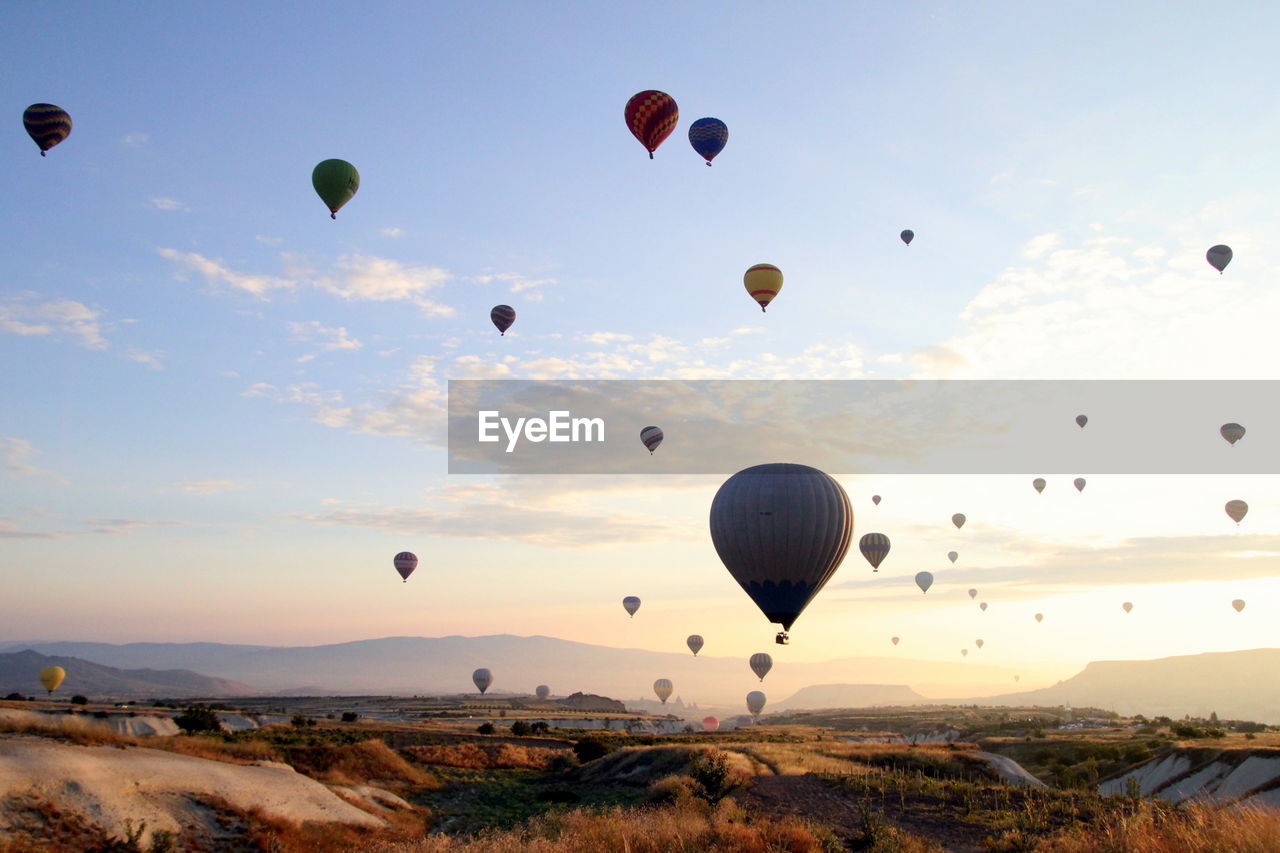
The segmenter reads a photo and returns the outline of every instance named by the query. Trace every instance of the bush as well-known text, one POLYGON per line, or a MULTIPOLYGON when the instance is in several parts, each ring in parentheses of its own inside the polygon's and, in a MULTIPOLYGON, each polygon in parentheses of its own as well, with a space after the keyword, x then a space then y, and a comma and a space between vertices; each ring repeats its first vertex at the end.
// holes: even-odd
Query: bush
POLYGON ((698 754, 689 762, 689 775, 697 787, 693 793, 712 804, 718 803, 739 785, 730 768, 728 754, 719 750, 708 750, 698 754))
POLYGON ((83 695, 78 694, 73 696, 72 696, 70 700, 71 704, 80 705, 87 705, 89 701, 87 697, 83 695))
POLYGON ((359 713, 347 711, 343 713, 340 720, 347 723, 356 722, 359 718, 359 713))
POLYGON ((291 725, 296 728, 302 728, 316 725, 316 721, 313 719, 303 714, 295 714, 291 719, 291 725))
POLYGON ((26 697, 20 693, 14 692, 5 696, 4 699, 10 701, 26 701, 26 697))
POLYGON ((579 761, 584 764, 609 754, 617 748, 613 738, 589 737, 576 741, 572 749, 579 761))
POLYGON ((516 736, 528 736, 532 730, 530 724, 522 720, 518 720, 512 723, 511 728, 512 734, 516 736))
POLYGON ((550 727, 548 723, 540 720, 533 723, 530 728, 532 734, 546 734, 550 731, 550 727))
POLYGON ((175 724, 187 734, 210 732, 220 732, 224 729, 216 713, 206 707, 198 706, 190 706, 182 714, 174 718, 175 724))
POLYGON ((492 723, 486 722, 477 727, 477 733, 487 735, 495 734, 495 728, 492 723))

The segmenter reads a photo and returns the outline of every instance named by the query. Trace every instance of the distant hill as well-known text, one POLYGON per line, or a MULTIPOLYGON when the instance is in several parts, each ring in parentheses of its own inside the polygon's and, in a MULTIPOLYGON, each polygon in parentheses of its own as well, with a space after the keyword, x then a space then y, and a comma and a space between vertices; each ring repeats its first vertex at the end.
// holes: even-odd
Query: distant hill
POLYGON ((856 708, 876 706, 898 706, 925 703, 926 699, 905 685, 851 684, 823 684, 805 687, 786 699, 770 705, 768 711, 824 709, 839 708, 856 708))
POLYGON ((1223 719, 1244 719, 1280 725, 1280 680, 1274 676, 1280 669, 1280 649, 1256 649, 1137 661, 1102 661, 1089 663, 1082 672, 1053 686, 1037 690, 962 701, 993 705, 1071 705, 1107 708, 1123 714, 1166 715, 1177 719, 1187 715, 1206 717, 1215 711, 1223 719))
POLYGON ((30 650, 0 654, 0 696, 15 692, 43 698, 46 694, 38 679, 39 671, 48 666, 61 666, 68 675, 56 695, 63 696, 82 694, 91 698, 178 698, 247 695, 255 691, 246 685, 222 678, 212 678, 184 669, 157 670, 149 669, 121 669, 66 656, 47 656, 30 650))

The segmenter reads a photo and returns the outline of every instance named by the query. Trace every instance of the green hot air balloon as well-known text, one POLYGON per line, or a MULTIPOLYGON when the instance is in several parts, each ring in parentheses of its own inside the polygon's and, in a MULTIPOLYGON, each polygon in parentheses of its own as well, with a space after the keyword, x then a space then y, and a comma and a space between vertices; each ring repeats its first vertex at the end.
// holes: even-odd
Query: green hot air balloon
POLYGON ((315 191, 331 212, 331 218, 336 219, 336 212, 344 206, 357 192, 360 182, 359 173, 353 165, 341 159, 328 159, 318 164, 313 170, 312 181, 315 191))

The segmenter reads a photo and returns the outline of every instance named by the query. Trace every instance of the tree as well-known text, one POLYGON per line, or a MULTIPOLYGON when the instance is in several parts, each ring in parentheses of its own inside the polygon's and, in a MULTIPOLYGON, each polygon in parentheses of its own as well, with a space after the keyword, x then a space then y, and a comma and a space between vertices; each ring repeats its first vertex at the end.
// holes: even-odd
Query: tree
POLYGON ((511 728, 512 734, 516 736, 526 736, 530 735, 532 730, 530 724, 523 720, 517 720, 512 723, 511 728))
POLYGON ((70 700, 71 704, 80 705, 87 705, 89 700, 86 696, 77 694, 72 696, 70 700))
POLYGON ((357 712, 348 711, 342 713, 341 721, 349 723, 358 720, 359 716, 357 712))
POLYGON ((222 724, 216 713, 204 706, 190 706, 183 713, 174 719, 175 724, 187 734, 222 731, 222 724))
POLYGON ((477 733, 488 735, 495 733, 495 729, 492 723, 486 722, 477 727, 477 733))

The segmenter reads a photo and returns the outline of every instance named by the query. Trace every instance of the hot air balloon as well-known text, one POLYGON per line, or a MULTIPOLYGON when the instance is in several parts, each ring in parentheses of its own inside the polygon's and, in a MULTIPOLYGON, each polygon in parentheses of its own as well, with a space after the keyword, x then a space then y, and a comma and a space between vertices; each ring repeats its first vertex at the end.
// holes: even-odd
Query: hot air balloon
POLYGON ((312 179, 314 189, 331 212, 331 218, 336 219, 336 212, 344 206, 357 192, 360 182, 359 174, 353 165, 341 159, 329 159, 319 163, 313 170, 312 179))
POLYGON ((1020 681, 1020 677, 1019 675, 1015 675, 1014 678, 1015 682, 1019 682, 1020 681))
POLYGON ((933 576, 930 572, 922 571, 915 575, 915 582, 922 592, 926 593, 933 583, 933 576))
POLYGON ((967 647, 966 649, 961 649, 960 652, 962 655, 967 657, 968 651, 967 647))
POLYGON ((41 669, 38 675, 39 680, 50 695, 59 687, 66 677, 66 672, 61 666, 48 666, 41 669))
POLYGON ((1122 605, 1122 609, 1127 613, 1131 612, 1133 608, 1133 603, 1125 601, 1122 605))
POLYGON ((763 313, 773 299, 777 296, 783 285, 783 275, 779 268, 770 264, 756 264, 748 269, 744 275, 744 286, 751 297, 760 305, 763 313))
POLYGON ((1044 617, 1042 613, 1036 613, 1034 618, 1037 622, 1038 623, 1042 622, 1044 617))
POLYGON ((61 108, 51 104, 37 103, 30 106, 24 111, 23 122, 25 129, 38 146, 42 157, 46 155, 47 151, 66 139, 71 131, 72 123, 69 114, 61 108))
POLYGON ((962 528, 967 520, 965 515, 961 513, 957 513, 952 516, 953 523, 957 529, 962 528))
POLYGON ((704 733, 710 733, 718 731, 720 722, 715 716, 707 716, 702 721, 702 726, 704 733))
POLYGON ((757 653, 752 655, 749 661, 749 665, 752 670, 762 682, 773 666, 771 655, 764 653, 757 653))
POLYGON ((1083 429, 1086 425, 1088 421, 1088 416, 1081 414, 1076 417, 1075 421, 1079 427, 1083 429))
POLYGON ((633 596, 626 596, 622 603, 625 611, 633 618, 635 614, 638 610, 641 604, 640 598, 633 596))
POLYGON ((1233 253, 1230 247, 1222 244, 1211 247, 1206 253, 1206 259, 1211 266, 1218 270, 1221 274, 1232 259, 1233 253))
POLYGON ((1082 492, 1086 484, 1086 480, 1083 478, 1076 478, 1073 483, 1078 492, 1082 492))
POLYGON ((975 587, 968 590, 968 596, 972 599, 976 598, 978 591, 975 587))
POLYGON ((958 552, 954 551, 950 551, 947 555, 950 562, 954 565, 958 558, 958 552))
POLYGON ((746 704, 749 711, 753 717, 758 717, 766 703, 766 695, 760 691, 750 691, 746 697, 746 704))
POLYGON ((984 612, 987 610, 988 606, 987 602, 983 602, 979 604, 979 606, 981 611, 984 612))
POLYGON ((479 668, 474 671, 472 677, 473 682, 482 695, 484 694, 492 683, 493 677, 489 669, 483 668, 479 668))
POLYGON ((536 697, 540 700, 545 700, 549 697, 551 692, 549 686, 545 685, 538 685, 535 690, 536 697))
POLYGON ((908 247, 914 238, 914 232, 908 229, 902 231, 900 234, 900 238, 908 247))
POLYGON ((1238 613, 1243 611, 1245 607, 1245 601, 1242 599, 1237 599, 1232 601, 1232 606, 1238 613))
POLYGON ((715 118, 706 117, 696 120, 690 127, 688 133, 689 141, 696 152, 704 158, 707 166, 711 167, 711 161, 726 147, 728 136, 728 128, 724 122, 715 118))
POLYGON ((881 495, 873 495, 872 500, 873 504, 877 506, 881 503, 881 495))
POLYGON ((414 571, 418 564, 418 559, 415 554, 406 551, 396 554, 393 560, 393 564, 403 581, 407 583, 407 579, 414 571))
POLYGON ((868 533, 860 539, 860 549, 862 554, 873 567, 873 571, 878 571, 878 567, 889 553, 890 543, 888 537, 880 533, 868 533))
POLYGON ((516 318, 516 312, 511 306, 505 305, 497 305, 491 311, 490 317, 491 321, 504 337, 505 331, 510 328, 516 318))
POLYGON ((673 685, 670 679, 660 678, 653 683, 653 690, 664 705, 673 691, 673 685))
POLYGON ((678 108, 675 100, 664 92, 653 90, 647 90, 638 93, 629 99, 624 110, 624 118, 629 129, 636 138, 647 149, 651 160, 658 146, 674 131, 678 121, 678 108))
POLYGON ((698 653, 704 645, 704 638, 700 635, 695 634, 689 636, 686 641, 688 646, 696 658, 698 653))
POLYGON ((1227 515, 1238 524, 1244 518, 1248 511, 1248 506, 1246 502, 1242 500, 1231 500, 1226 503, 1224 508, 1227 515))
POLYGON ((1246 430, 1243 426, 1237 423, 1226 423, 1220 429, 1220 433, 1224 439, 1228 441, 1232 446, 1245 435, 1246 430))
POLYGON ((647 426, 640 431, 640 438, 643 444, 649 451, 652 455, 659 445, 662 443, 664 436, 662 429, 656 426, 647 426))
POLYGON ((891 637, 891 643, 895 646, 899 644, 900 640, 900 638, 895 636, 896 637, 891 637))
POLYGON ((1046 481, 1043 477, 1034 479, 1032 484, 1037 493, 1042 493, 1046 485, 1046 481))
POLYGON ((981 649, 984 645, 984 640, 978 638, 975 642, 976 648, 981 649))
POLYGON ((798 464, 774 463, 743 469, 724 482, 712 502, 709 521, 711 537, 721 561, 769 620, 783 625, 775 641, 784 645, 788 640, 787 631, 838 568, 847 551, 853 535, 853 512, 846 492, 832 477, 814 468, 798 464), (796 530, 805 530, 803 538, 792 534, 796 530))

